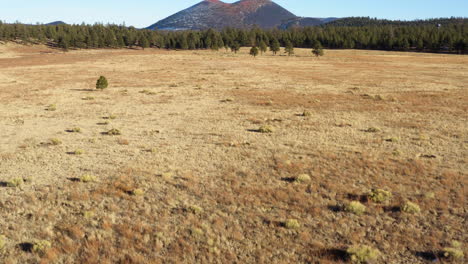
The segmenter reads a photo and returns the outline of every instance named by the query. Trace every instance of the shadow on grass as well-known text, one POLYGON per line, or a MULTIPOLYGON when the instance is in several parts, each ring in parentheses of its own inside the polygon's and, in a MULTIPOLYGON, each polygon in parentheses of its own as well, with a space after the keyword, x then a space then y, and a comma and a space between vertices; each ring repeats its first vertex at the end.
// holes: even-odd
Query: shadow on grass
POLYGON ((22 251, 27 252, 32 252, 33 246, 33 244, 32 243, 24 242, 26 243, 22 243, 18 244, 18 246, 22 251))
POLYGON ((336 262, 345 262, 349 261, 349 257, 346 251, 342 249, 335 248, 332 248, 328 249, 321 249, 313 252, 312 254, 320 259, 324 260, 328 260, 336 262))

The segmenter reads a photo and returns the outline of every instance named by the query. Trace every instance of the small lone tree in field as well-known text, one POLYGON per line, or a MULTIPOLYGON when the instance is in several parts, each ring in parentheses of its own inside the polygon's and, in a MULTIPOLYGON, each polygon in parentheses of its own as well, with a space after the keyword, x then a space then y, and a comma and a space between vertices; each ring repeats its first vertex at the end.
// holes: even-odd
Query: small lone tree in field
POLYGON ((324 54, 323 48, 320 42, 316 41, 318 42, 315 42, 313 48, 312 53, 317 57, 323 56, 324 54))
POLYGON ((273 53, 275 56, 280 50, 280 44, 278 40, 276 39, 275 39, 271 42, 270 49, 273 53))
POLYGON ((108 87, 108 83, 107 79, 103 76, 99 76, 101 77, 97 80, 96 85, 96 89, 98 89, 102 90, 108 87))
POLYGON ((254 56, 254 59, 259 53, 259 49, 256 47, 252 47, 250 51, 250 55, 254 56))
POLYGON ((290 56, 294 54, 294 47, 292 43, 293 42, 287 41, 285 45, 285 53, 289 54, 287 55, 290 56))
POLYGON ((261 41, 259 44, 259 48, 262 54, 267 51, 267 49, 268 47, 264 41, 261 41))
POLYGON ((236 42, 233 42, 230 46, 231 51, 235 53, 236 55, 239 50, 240 50, 240 46, 239 42, 235 41, 236 42))

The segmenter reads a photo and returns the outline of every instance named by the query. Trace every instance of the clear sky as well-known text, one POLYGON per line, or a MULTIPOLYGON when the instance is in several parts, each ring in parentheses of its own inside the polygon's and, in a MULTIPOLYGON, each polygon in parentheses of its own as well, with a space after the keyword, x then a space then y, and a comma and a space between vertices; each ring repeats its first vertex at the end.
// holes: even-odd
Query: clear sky
MULTIPOLYGON (((0 0, 0 20, 10 22, 19 21, 23 23, 46 23, 59 20, 69 23, 79 23, 83 22, 92 24, 96 22, 120 24, 124 22, 127 26, 146 27, 176 12, 195 4, 202 0, 0 0)), ((323 17, 367 16, 380 18, 408 20, 441 17, 468 17, 468 0, 319 0, 276 0, 276 2, 298 16, 323 17)), ((236 2, 227 0, 223 2, 236 2)))

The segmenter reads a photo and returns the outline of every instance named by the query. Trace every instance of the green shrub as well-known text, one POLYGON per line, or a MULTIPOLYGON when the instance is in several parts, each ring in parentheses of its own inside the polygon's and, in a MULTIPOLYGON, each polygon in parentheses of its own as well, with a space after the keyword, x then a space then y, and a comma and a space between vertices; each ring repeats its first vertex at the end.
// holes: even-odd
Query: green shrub
POLYGON ((382 203, 387 201, 391 199, 392 197, 392 193, 381 189, 372 189, 368 196, 370 200, 376 203, 382 203))
POLYGON ((117 135, 121 135, 121 134, 120 130, 116 129, 111 129, 106 132, 104 133, 107 135, 113 135, 111 136, 117 135))
POLYGON ((131 195, 136 196, 141 196, 145 194, 144 190, 137 188, 131 191, 130 192, 131 195))
POLYGON ((77 155, 81 155, 85 153, 85 151, 81 149, 77 149, 73 151, 72 154, 77 155))
POLYGON ((51 104, 47 106, 46 109, 48 111, 56 111, 57 107, 56 108, 56 104, 51 104))
POLYGON ((362 264, 367 263, 369 263, 375 260, 379 257, 380 253, 378 250, 368 246, 355 246, 347 249, 347 253, 352 263, 362 264))
POLYGON ((0 236, 0 251, 4 248, 6 244, 6 240, 5 236, 1 235, 0 236))
POLYGON ((409 201, 408 201, 401 207, 401 211, 406 212, 404 213, 415 214, 420 213, 421 209, 420 209, 419 205, 416 204, 409 201))
POLYGON ((361 215, 365 213, 366 209, 366 206, 361 203, 357 201, 353 201, 351 202, 345 206, 345 211, 350 212, 357 215, 361 215))
POLYGON ((40 240, 38 241, 37 241, 33 244, 32 251, 39 254, 43 255, 50 247, 51 249, 51 242, 50 242, 46 240, 40 240))
POLYGON ((289 219, 284 222, 284 226, 288 229, 298 229, 300 228, 300 224, 298 220, 294 219, 289 219))
POLYGON ((312 115, 312 113, 308 111, 304 111, 302 114, 303 117, 308 117, 312 115))
POLYGON ((60 139, 56 138, 53 138, 49 140, 51 145, 56 145, 54 146, 62 144, 62 141, 60 139))
POLYGON ((311 177, 307 174, 301 174, 297 176, 294 181, 298 183, 306 183, 311 181, 311 177))
POLYGON ((464 253, 462 249, 461 250, 462 245, 460 242, 456 241, 452 241, 452 243, 451 247, 448 247, 444 248, 442 252, 444 257, 449 259, 452 260, 460 260, 464 258, 464 253))
POLYGON ((448 248, 444 248, 443 251, 443 256, 446 258, 453 260, 460 260, 464 258, 464 253, 461 249, 457 248, 454 248, 450 247, 448 248))
POLYGON ((273 133, 274 131, 275 130, 271 127, 266 125, 262 126, 258 129, 258 132, 263 133, 273 133))
POLYGON ((367 129, 366 128, 365 132, 372 133, 376 133, 381 131, 382 130, 376 127, 371 127, 367 129))
POLYGON ((80 177, 80 181, 84 183, 93 182, 97 181, 96 180, 96 178, 94 176, 90 175, 84 175, 80 177))
POLYGON ((203 213, 204 210, 202 210, 204 209, 196 205, 191 205, 188 207, 188 211, 192 212, 194 214, 199 214, 203 213))
POLYGON ((96 89, 98 89, 102 90, 108 87, 108 83, 107 79, 103 76, 100 76, 96 83, 96 89))
POLYGON ((18 187, 25 183, 24 182, 23 178, 15 178, 13 179, 12 179, 6 183, 7 185, 7 187, 18 187))

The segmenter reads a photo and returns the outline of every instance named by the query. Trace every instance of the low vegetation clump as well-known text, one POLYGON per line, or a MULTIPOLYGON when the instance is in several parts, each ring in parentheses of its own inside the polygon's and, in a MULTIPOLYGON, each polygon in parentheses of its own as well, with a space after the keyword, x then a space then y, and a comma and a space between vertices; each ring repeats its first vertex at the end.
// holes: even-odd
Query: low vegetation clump
POLYGON ((188 207, 188 211, 192 212, 194 214, 199 214, 203 213, 204 210, 202 210, 204 209, 196 205, 191 205, 188 207))
POLYGON ((304 111, 301 115, 304 117, 308 117, 312 115, 312 113, 308 111, 304 111))
POLYGON ((0 236, 0 251, 3 250, 3 249, 6 245, 6 240, 5 236, 1 235, 0 236))
POLYGON ((89 219, 93 218, 95 216, 95 212, 93 211, 84 211, 82 214, 84 218, 89 219))
POLYGON ((111 129, 106 132, 104 133, 107 135, 115 136, 116 135, 121 135, 121 134, 120 130, 116 129, 111 129))
POLYGON ((22 185, 23 183, 24 185, 24 179, 22 178, 15 178, 10 180, 6 183, 7 187, 18 187, 22 185))
POLYGON ((265 126, 261 126, 258 130, 258 132, 263 133, 273 133, 274 131, 275 130, 271 127, 266 125, 265 126))
POLYGON ((54 145, 54 146, 62 144, 62 141, 59 139, 57 138, 53 138, 49 140, 50 144, 50 145, 54 145))
POLYGON ((404 213, 415 214, 420 213, 421 209, 420 209, 419 205, 416 204, 409 201, 408 201, 401 207, 401 211, 406 212, 404 213))
POLYGON ((32 251, 41 255, 45 254, 46 251, 52 246, 51 242, 50 242, 46 240, 39 240, 34 243, 32 247, 32 251))
POLYGON ((382 130, 376 127, 371 127, 367 129, 366 128, 365 132, 372 133, 377 133, 381 131, 382 130))
POLYGON ((391 138, 386 138, 385 141, 389 142, 396 143, 400 141, 400 138, 396 137, 389 137, 391 138))
POLYGON ((368 196, 370 200, 376 203, 383 203, 392 199, 392 193, 384 190, 382 189, 372 189, 368 196))
POLYGON ((117 118, 117 116, 113 114, 111 114, 102 118, 104 119, 108 119, 113 120, 117 118))
POLYGON ((289 219, 284 222, 284 226, 288 229, 298 229, 300 228, 300 224, 298 220, 294 219, 289 219))
POLYGON ((108 81, 105 76, 100 76, 96 83, 96 89, 102 90, 108 87, 108 81))
POLYGON ((96 178, 94 176, 86 174, 87 175, 84 175, 79 178, 80 182, 87 183, 91 182, 95 182, 96 180, 96 178))
POLYGON ((47 106, 46 109, 48 111, 56 111, 57 109, 57 108, 56 104, 51 104, 47 106))
POLYGON ((463 252, 461 243, 457 241, 453 241, 451 247, 448 247, 444 248, 442 252, 444 257, 448 259, 456 261, 461 260, 464 258, 464 252, 463 252))
POLYGON ((75 150, 72 152, 70 152, 74 155, 81 155, 85 153, 85 151, 81 149, 77 149, 75 150))
POLYGON ((156 92, 145 89, 139 92, 140 93, 148 95, 153 95, 158 94, 156 92))
POLYGON ((357 201, 353 201, 349 203, 344 207, 345 211, 350 212, 357 215, 361 215, 365 213, 366 209, 366 206, 361 203, 357 201))
POLYGON ((67 132, 74 133, 80 133, 81 132, 81 128, 77 127, 73 127, 73 128, 67 130, 67 132))
POLYGON ((347 251, 346 251, 352 263, 361 264, 370 263, 375 260, 379 257, 380 253, 378 250, 373 248, 369 246, 355 246, 348 248, 347 251))
POLYGON ((301 174, 297 176, 294 181, 297 183, 306 183, 311 181, 311 177, 307 174, 301 174))
POLYGON ((130 191, 130 193, 131 195, 136 196, 141 196, 145 194, 145 191, 141 189, 137 188, 130 191))

